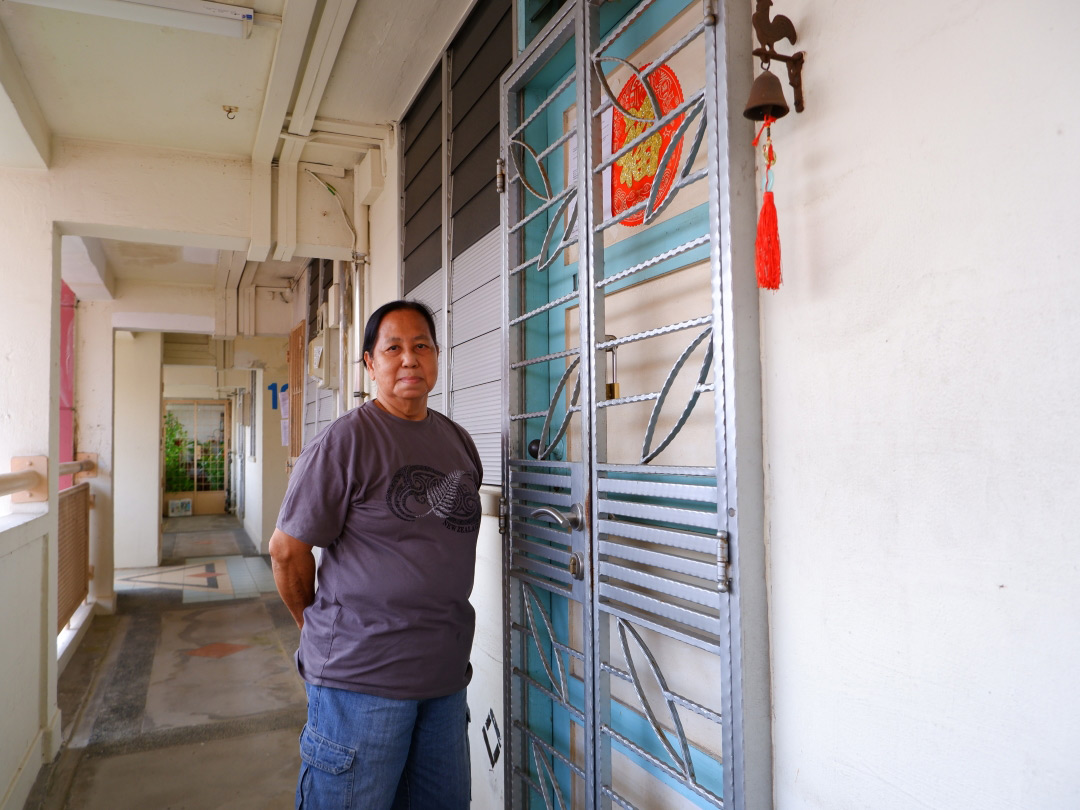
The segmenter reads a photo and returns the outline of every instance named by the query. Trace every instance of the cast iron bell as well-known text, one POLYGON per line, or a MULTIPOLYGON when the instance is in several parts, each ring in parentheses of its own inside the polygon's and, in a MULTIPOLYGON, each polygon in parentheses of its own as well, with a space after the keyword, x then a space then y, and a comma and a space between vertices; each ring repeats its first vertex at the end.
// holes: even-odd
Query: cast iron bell
POLYGON ((766 116, 776 119, 782 118, 790 111, 785 99, 780 79, 770 72, 766 70, 754 80, 746 107, 744 111, 744 116, 749 119, 759 121, 765 120, 766 116))

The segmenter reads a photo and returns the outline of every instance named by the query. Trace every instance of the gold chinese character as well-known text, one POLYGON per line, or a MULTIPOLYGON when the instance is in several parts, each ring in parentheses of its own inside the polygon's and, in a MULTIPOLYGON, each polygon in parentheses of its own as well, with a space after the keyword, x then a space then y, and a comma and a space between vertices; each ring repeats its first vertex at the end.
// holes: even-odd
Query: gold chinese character
MULTIPOLYGON (((621 169, 619 179, 621 184, 629 187, 643 179, 655 176, 658 170, 662 141, 661 133, 657 132, 615 162, 621 169)), ((645 120, 637 120, 624 116, 625 135, 624 144, 632 141, 646 131, 656 116, 649 98, 647 96, 636 110, 631 107, 630 111, 636 118, 645 120)))

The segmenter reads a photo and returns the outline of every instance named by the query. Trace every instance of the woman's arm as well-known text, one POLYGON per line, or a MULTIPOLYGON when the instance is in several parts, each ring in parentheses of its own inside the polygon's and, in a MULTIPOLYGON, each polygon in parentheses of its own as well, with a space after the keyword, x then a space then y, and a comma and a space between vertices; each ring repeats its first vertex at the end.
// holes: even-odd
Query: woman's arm
POLYGON ((315 589, 316 561, 311 546, 279 529, 275 528, 269 544, 274 579, 280 596, 292 615, 298 627, 302 629, 304 622, 303 610, 314 602, 315 589))

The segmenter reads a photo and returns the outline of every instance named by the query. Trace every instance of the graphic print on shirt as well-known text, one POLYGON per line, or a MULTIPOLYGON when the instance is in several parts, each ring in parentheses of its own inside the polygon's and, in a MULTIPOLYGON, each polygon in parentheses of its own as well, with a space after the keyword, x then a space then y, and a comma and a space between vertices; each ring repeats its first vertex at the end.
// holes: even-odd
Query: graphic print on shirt
POLYGON ((477 490, 470 473, 459 470, 444 474, 433 468, 422 465, 406 465, 398 470, 391 481, 386 494, 387 504, 393 514, 400 519, 410 521, 433 514, 442 519, 444 527, 460 533, 473 532, 479 528, 481 510, 477 490))

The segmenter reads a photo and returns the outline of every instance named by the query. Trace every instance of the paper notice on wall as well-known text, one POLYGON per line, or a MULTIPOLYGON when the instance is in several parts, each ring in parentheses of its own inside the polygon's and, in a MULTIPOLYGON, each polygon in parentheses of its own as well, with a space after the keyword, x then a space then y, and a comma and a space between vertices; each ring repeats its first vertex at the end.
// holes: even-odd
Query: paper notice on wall
POLYGON ((290 422, 288 418, 283 418, 281 421, 281 438, 282 446, 289 446, 290 442, 289 440, 290 436, 290 422))
POLYGON ((287 390, 282 390, 280 397, 280 406, 281 418, 287 421, 290 417, 290 397, 287 390))

